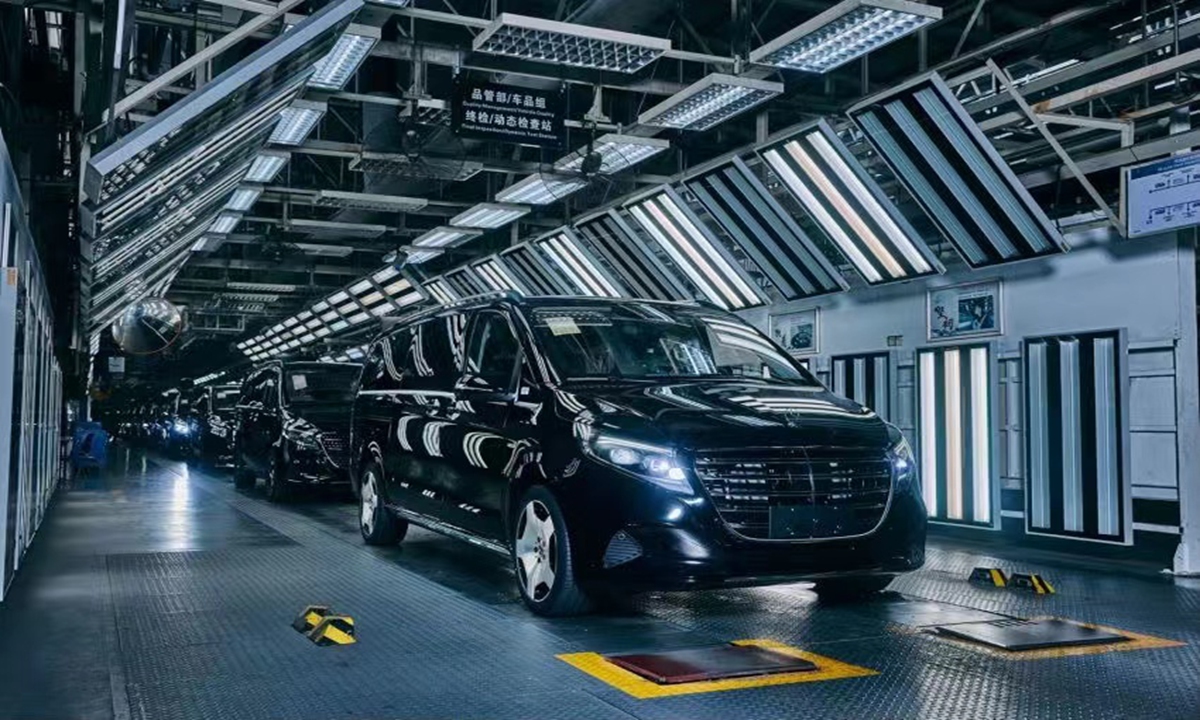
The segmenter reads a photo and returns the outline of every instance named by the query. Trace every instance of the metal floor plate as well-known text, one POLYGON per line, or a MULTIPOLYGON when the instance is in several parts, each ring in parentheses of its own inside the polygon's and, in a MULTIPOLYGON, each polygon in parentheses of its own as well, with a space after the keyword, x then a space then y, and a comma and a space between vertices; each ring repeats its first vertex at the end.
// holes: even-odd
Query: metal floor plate
POLYGON ((131 457, 114 461, 114 474, 86 488, 64 491, 57 499, 0 612, 0 716, 18 718, 290 720, 451 720, 726 720, 793 720, 798 717, 916 720, 1196 720, 1200 690, 1200 584, 1073 565, 1032 563, 997 539, 994 552, 965 551, 934 537, 925 569, 896 579, 890 593, 868 603, 824 604, 804 585, 626 597, 619 609, 581 618, 549 619, 532 616, 516 597, 510 563, 485 551, 415 529, 396 547, 365 547, 358 536, 354 503, 319 497, 273 506, 261 493, 235 491, 227 475, 131 457), (767 647, 787 646, 818 665, 818 671, 689 684, 656 685, 605 661, 603 657, 710 646, 747 638, 767 647), (927 633, 926 628, 1009 618, 1055 616, 1130 634, 1131 642, 1085 648, 1090 654, 1026 659, 1059 650, 1010 653, 927 633), (324 604, 355 617, 359 638, 353 646, 319 648, 289 627, 295 613, 307 604, 324 604), (1016 566, 1052 577, 1060 592, 1052 597, 974 587, 963 580, 974 566, 1016 566), (599 677, 604 667, 651 687, 637 694, 599 677), (1138 641, 1138 633, 1185 642, 1175 648, 1138 641))
POLYGON ((939 626, 935 629, 940 634, 986 645, 1011 652, 1015 652, 1065 647, 1075 647, 1126 642, 1130 639, 1122 635, 1058 619, 1021 620, 1007 619, 939 626))

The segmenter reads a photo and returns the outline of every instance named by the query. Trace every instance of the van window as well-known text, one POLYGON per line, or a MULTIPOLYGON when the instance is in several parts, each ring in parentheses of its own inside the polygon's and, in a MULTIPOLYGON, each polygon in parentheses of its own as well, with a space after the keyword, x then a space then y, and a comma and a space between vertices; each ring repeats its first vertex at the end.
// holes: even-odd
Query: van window
POLYGON ((477 386, 507 391, 511 386, 517 361, 520 355, 519 343, 504 315, 494 311, 484 311, 477 315, 472 329, 466 357, 468 381, 477 386))
POLYGON ((402 367, 404 377, 403 386, 407 389, 448 391, 452 390, 460 372, 461 345, 456 328, 459 324, 455 319, 456 315, 447 315, 426 320, 412 329, 402 367))

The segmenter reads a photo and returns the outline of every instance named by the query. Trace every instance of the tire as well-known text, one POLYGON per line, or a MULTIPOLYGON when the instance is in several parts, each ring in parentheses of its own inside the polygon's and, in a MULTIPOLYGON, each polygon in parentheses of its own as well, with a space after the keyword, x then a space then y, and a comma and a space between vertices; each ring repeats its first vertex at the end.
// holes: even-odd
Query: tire
POLYGON ((256 481, 256 477, 245 465, 239 453, 235 460, 235 467, 233 472, 234 484, 236 489, 245 491, 254 488, 256 481))
POLYGON ((890 576, 862 576, 858 577, 830 578, 816 581, 814 590, 822 603, 849 603, 869 600, 887 588, 894 578, 890 576))
POLYGON ((554 495, 543 486, 533 486, 525 493, 518 506, 517 515, 512 525, 511 549, 519 591, 527 607, 535 614, 548 617, 564 617, 589 613, 594 607, 591 599, 578 583, 575 575, 570 536, 564 517, 554 495))
POLYGON ((272 462, 267 481, 267 498, 273 503, 286 503, 292 498, 292 489, 287 478, 288 472, 286 461, 277 456, 272 462))
POLYGON ((359 490, 359 518, 360 532, 366 545, 380 546, 393 545, 401 541, 407 533, 408 522, 395 516, 386 507, 381 488, 384 475, 380 463, 374 459, 364 466, 358 482, 359 490))

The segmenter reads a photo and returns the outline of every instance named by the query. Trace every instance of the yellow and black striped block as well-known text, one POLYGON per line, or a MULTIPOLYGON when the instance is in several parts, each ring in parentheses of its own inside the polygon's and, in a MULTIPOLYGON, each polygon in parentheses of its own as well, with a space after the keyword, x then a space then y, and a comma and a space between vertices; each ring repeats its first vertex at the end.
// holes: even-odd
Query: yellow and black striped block
POLYGON ((1040 595, 1048 595, 1057 593, 1054 587, 1049 581, 1036 574, 1026 574, 1014 573, 1009 579, 1009 586, 1014 589, 1030 591, 1040 595))
POLYGON ((338 645, 346 645, 355 643, 355 623, 351 616, 332 614, 328 606, 309 605, 301 612, 292 623, 292 627, 319 646, 338 645))
POLYGON ((996 568, 977 567, 973 569, 968 579, 971 584, 984 585, 1002 588, 1008 586, 1008 580, 1003 570, 996 568))

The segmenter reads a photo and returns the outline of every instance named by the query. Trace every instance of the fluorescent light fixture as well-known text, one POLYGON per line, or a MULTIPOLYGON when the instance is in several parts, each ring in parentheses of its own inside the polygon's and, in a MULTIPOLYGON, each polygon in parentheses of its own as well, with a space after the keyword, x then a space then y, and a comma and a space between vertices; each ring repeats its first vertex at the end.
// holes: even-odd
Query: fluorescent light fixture
POLYGON ((241 220, 241 215, 237 214, 220 214, 212 223, 209 228, 210 232, 218 234, 227 234, 233 231, 241 220))
POLYGON ((269 138, 268 143, 276 145, 297 146, 303 143, 315 128, 320 119, 326 111, 326 104, 302 100, 297 100, 280 114, 280 118, 269 138))
POLYGON ((391 266, 387 266, 371 276, 375 283, 382 284, 399 275, 399 271, 391 266))
POLYGON ((288 153, 264 150, 254 159, 244 179, 248 182, 259 183, 267 183, 273 181, 290 157, 288 153))
POLYGON ((428 206, 429 201, 424 198, 352 192, 322 189, 315 195, 314 204, 319 206, 387 212, 412 212, 421 210, 428 206))
POLYGON ((441 251, 435 250, 422 250, 408 253, 404 261, 406 265, 414 265, 423 263, 441 254, 441 251))
POLYGON ((833 7, 751 52, 750 59, 752 63, 816 73, 824 73, 916 31, 926 25, 941 19, 942 8, 903 0, 844 0, 833 7))
POLYGON ((477 236, 481 233, 477 230, 443 226, 429 231, 419 237, 413 242, 413 246, 432 248, 439 248, 458 243, 477 236))
MULTIPOLYGON (((592 151, 600 155, 602 162, 599 172, 604 175, 619 172, 642 162, 670 148, 670 142, 661 139, 633 136, 610 133, 597 138, 591 145, 592 151)), ((584 146, 557 161, 554 167, 557 172, 580 172, 584 159, 588 153, 588 146, 584 146)))
POLYGON ((740 77, 714 72, 639 115, 637 123, 684 130, 702 131, 711 128, 760 104, 782 93, 785 88, 782 83, 740 77))
POLYGON ((577 294, 588 296, 611 297, 621 297, 622 293, 617 288, 615 284, 572 236, 568 230, 562 230, 534 244, 559 268, 575 288, 577 294))
POLYGON ((878 284, 944 272, 942 265, 872 177, 865 170, 829 125, 822 122, 780 145, 761 153, 770 167, 868 284, 878 284))
POLYGON ((226 210, 238 212, 246 212, 256 203, 262 192, 261 186, 243 186, 236 190, 230 198, 225 207, 226 210))
POLYGON ((427 291, 432 298, 443 305, 448 305, 452 304, 461 298, 450 289, 448 285, 441 279, 436 279, 423 284, 423 288, 427 291))
POLYGON ((485 30, 474 38, 473 49, 478 52, 579 67, 627 73, 635 73, 671 49, 671 40, 506 13, 501 13, 485 30))
POLYGON ((412 290, 412 285, 407 279, 400 279, 384 288, 384 292, 390 297, 394 297, 398 294, 412 290))
POLYGON ((381 291, 374 291, 362 297, 361 301, 364 306, 371 306, 385 298, 381 291))
MULTIPOLYGON (((625 284, 634 298, 646 298, 652 300, 691 300, 694 295, 663 262, 618 210, 608 210, 575 224, 575 232, 605 263, 625 284)), ((525 267, 526 263, 520 263, 515 252, 510 265, 525 267)), ((536 272, 537 268, 529 268, 530 272, 536 272)))
POLYGON ((390 7, 399 8, 407 7, 411 4, 411 0, 368 0, 368 4, 376 4, 390 7))
POLYGON ((501 227, 510 223, 529 213, 529 206, 500 203, 480 203, 449 220, 451 225, 461 227, 492 229, 501 227))
POLYGON ((652 238, 660 245, 673 262, 710 301, 730 311, 764 304, 768 301, 721 243, 706 230, 680 197, 670 187, 664 187, 661 191, 647 198, 630 204, 627 209, 652 238))
POLYGON ((545 255, 529 245, 525 244, 504 251, 500 256, 503 262, 513 276, 526 288, 529 294, 550 296, 572 294, 573 290, 566 282, 556 265, 552 264, 545 255))
POLYGON ((369 280, 363 279, 356 283, 350 287, 350 292, 355 295, 359 295, 371 288, 372 286, 369 280))
POLYGON ((489 286, 498 291, 508 291, 524 293, 524 288, 519 284, 498 259, 493 257, 483 260, 474 266, 475 271, 489 286))
POLYGON ((587 186, 588 181, 578 177, 542 173, 531 175, 497 193, 496 198, 498 202, 538 205, 552 204, 587 186))
POLYGON ((380 32, 378 28, 356 25, 341 36, 327 55, 317 62, 313 74, 307 79, 307 85, 311 88, 333 91, 341 90, 355 73, 380 38, 380 32))
POLYGON ((849 115, 969 266, 975 268, 1063 252, 1068 249, 1058 228, 1049 219, 939 75, 933 74, 887 97, 870 99, 850 109, 849 115))
POLYGON ((231 290, 271 292, 272 293, 290 293, 295 292, 299 289, 297 285, 287 284, 264 283, 254 282, 227 282, 224 287, 231 290))

